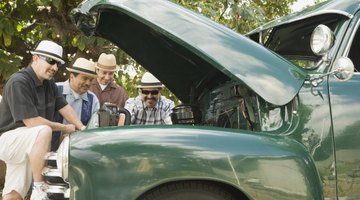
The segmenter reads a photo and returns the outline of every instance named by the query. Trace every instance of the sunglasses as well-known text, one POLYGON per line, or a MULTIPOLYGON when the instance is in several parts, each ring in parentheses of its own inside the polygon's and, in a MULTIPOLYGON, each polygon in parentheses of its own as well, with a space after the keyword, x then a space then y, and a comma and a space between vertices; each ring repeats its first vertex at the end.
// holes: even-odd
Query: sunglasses
POLYGON ((152 91, 145 90, 141 90, 142 94, 147 95, 149 94, 154 95, 158 95, 159 94, 159 90, 150 90, 152 91))
POLYGON ((52 65, 57 64, 57 66, 61 66, 61 62, 60 62, 56 60, 45 56, 39 55, 38 55, 40 59, 44 60, 45 61, 49 64, 52 65))

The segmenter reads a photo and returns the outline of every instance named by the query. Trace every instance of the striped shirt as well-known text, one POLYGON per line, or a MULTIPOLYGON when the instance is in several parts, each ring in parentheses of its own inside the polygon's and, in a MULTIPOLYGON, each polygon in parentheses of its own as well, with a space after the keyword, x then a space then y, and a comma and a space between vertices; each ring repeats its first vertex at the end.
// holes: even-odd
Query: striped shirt
POLYGON ((162 96, 161 95, 155 107, 151 108, 146 107, 140 96, 136 96, 138 97, 128 99, 125 104, 125 108, 130 112, 131 116, 131 124, 151 125, 158 124, 172 124, 171 117, 170 115, 172 111, 172 108, 174 108, 174 102, 162 96))

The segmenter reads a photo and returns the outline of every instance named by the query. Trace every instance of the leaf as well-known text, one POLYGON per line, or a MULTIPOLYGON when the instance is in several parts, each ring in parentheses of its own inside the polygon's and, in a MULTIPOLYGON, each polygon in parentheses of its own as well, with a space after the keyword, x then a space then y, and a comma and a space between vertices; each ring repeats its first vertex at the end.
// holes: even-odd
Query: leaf
POLYGON ((56 8, 58 11, 61 11, 62 7, 62 0, 53 0, 52 3, 56 8))
POLYGON ((85 43, 86 40, 84 40, 84 37, 80 37, 78 43, 77 44, 78 48, 82 51, 84 50, 86 46, 85 43))
POLYGON ((10 46, 12 42, 12 38, 11 35, 4 33, 3 36, 4 43, 6 47, 9 47, 10 46))
POLYGON ((71 44, 73 47, 77 47, 77 44, 79 39, 79 35, 78 35, 74 37, 73 38, 71 42, 71 44))

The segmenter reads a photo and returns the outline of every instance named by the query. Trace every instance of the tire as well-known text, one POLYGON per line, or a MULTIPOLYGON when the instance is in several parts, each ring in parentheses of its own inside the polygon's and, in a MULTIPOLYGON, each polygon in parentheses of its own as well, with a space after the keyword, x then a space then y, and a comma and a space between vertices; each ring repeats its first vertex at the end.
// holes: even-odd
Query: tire
POLYGON ((151 190, 140 197, 136 200, 236 200, 243 199, 238 197, 237 198, 228 191, 224 189, 217 184, 200 181, 194 181, 190 182, 180 182, 163 185, 151 190))

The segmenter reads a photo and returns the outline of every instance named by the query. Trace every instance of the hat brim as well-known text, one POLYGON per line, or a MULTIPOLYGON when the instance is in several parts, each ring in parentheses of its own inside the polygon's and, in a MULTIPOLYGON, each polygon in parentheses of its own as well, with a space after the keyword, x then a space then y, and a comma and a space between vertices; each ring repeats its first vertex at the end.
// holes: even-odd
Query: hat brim
POLYGON ((59 59, 59 58, 52 55, 40 52, 34 51, 30 51, 30 52, 33 56, 34 54, 39 55, 45 56, 53 59, 61 63, 61 64, 65 64, 65 61, 61 59, 59 59))
POLYGON ((99 67, 97 62, 96 61, 95 66, 98 70, 99 69, 106 71, 116 72, 120 70, 120 66, 118 65, 116 65, 115 69, 110 69, 99 67))
POLYGON ((79 73, 79 74, 83 74, 90 77, 97 78, 97 74, 94 74, 87 72, 75 69, 67 67, 66 69, 70 72, 79 73))
POLYGON ((149 85, 145 86, 140 85, 136 86, 135 87, 140 89, 147 88, 163 88, 166 86, 162 85, 149 85))

